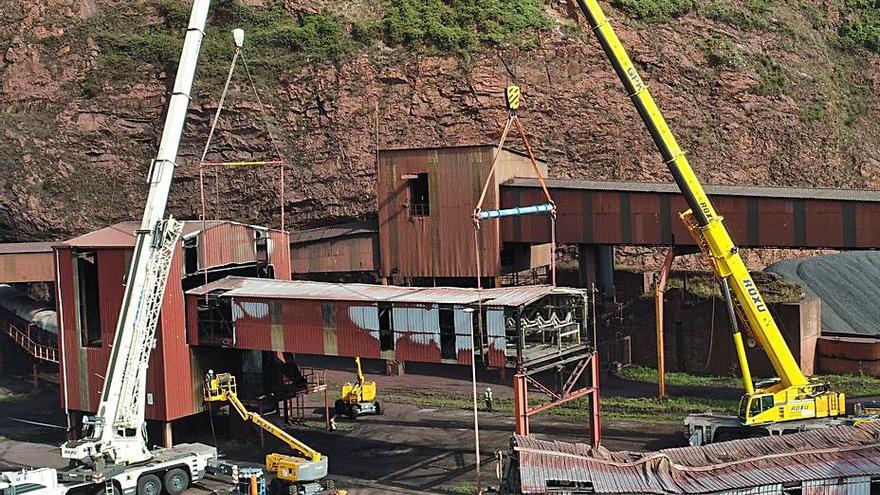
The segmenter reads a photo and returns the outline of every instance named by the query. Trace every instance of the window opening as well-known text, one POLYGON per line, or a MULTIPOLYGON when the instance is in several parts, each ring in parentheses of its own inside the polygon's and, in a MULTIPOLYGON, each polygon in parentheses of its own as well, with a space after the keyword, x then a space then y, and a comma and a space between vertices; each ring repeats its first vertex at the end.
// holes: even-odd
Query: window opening
POLYGON ((380 348, 383 351, 394 351, 394 338, 393 321, 391 304, 387 303, 379 303, 378 306, 379 328, 380 348))
POLYGON ((414 217, 426 217, 430 216, 430 205, 429 190, 428 173, 418 173, 415 178, 408 179, 408 183, 410 199, 410 215, 414 217))
POLYGON ((454 312, 452 305, 442 304, 439 310, 440 344, 442 359, 457 359, 457 355, 455 343, 455 335, 454 312))
POLYGON ((102 341, 99 302, 98 271, 97 256, 95 251, 75 252, 76 279, 77 321, 83 347, 101 347, 102 341))

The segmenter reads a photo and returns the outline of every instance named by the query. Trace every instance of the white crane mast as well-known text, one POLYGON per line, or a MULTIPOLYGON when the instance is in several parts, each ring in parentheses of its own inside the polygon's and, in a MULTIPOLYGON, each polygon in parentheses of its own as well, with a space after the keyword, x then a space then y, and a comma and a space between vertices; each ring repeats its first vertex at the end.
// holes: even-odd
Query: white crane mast
POLYGON ((158 152, 151 165, 149 176, 149 194, 140 227, 136 234, 135 246, 98 410, 92 421, 94 427, 88 438, 62 445, 62 456, 86 463, 105 463, 128 464, 144 461, 152 457, 144 435, 145 385, 150 353, 155 346, 155 333, 173 252, 180 234, 181 224, 170 217, 166 220, 164 216, 197 63, 211 0, 194 0, 176 77, 167 112, 158 152))

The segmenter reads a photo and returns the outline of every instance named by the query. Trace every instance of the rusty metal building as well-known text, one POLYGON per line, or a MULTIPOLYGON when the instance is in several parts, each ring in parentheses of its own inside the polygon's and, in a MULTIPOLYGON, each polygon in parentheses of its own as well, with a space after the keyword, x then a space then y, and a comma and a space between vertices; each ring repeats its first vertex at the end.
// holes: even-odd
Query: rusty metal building
POLYGON ((870 495, 880 489, 880 423, 869 423, 856 426, 841 426, 789 435, 738 440, 697 447, 672 448, 653 453, 610 452, 583 444, 539 440, 532 437, 514 436, 506 459, 504 482, 501 493, 512 494, 703 494, 734 495, 751 494, 870 495))
MULTIPOLYGON (((204 284, 206 275, 211 280, 231 274, 241 274, 289 278, 290 266, 287 234, 280 231, 225 221, 190 221, 184 223, 183 234, 174 254, 156 336, 158 343, 153 353, 148 373, 146 418, 166 422, 201 411, 201 375, 193 358, 193 351, 187 343, 184 304, 184 289, 204 284)), ((59 277, 56 286, 56 297, 60 328, 63 369, 61 376, 67 407, 78 414, 94 411, 97 406, 122 301, 124 280, 132 256, 137 222, 123 222, 55 245, 54 255, 59 277)))
POLYGON ((55 242, 25 242, 21 243, 0 243, 0 283, 16 283, 53 282, 55 277, 52 248, 55 242))
POLYGON ((377 280, 379 264, 378 227, 374 222, 354 222, 318 228, 295 231, 290 235, 291 246, 290 247, 293 272, 297 278, 312 278, 316 279, 337 278, 347 275, 361 275, 367 279, 377 280))
POLYGON ((228 277, 205 286, 189 290, 186 297, 190 345, 322 355, 384 359, 397 361, 468 365, 475 354, 488 366, 496 368, 515 367, 518 362, 544 361, 577 352, 582 354, 592 346, 588 332, 586 295, 583 291, 545 286, 515 287, 483 290, 460 288, 423 288, 228 277), (475 352, 471 344, 472 330, 482 344, 475 352))
MULTIPOLYGON (((762 247, 808 249, 880 249, 880 230, 876 229, 874 220, 880 213, 880 192, 836 189, 724 186, 706 186, 707 191, 735 241, 740 247, 762 247)), ((659 246, 692 246, 694 242, 677 215, 688 208, 677 187, 669 183, 607 182, 553 179, 548 181, 548 187, 558 206, 558 242, 564 244, 588 244, 659 246)), ((539 217, 513 217, 502 221, 502 242, 544 243, 549 241, 549 230, 539 217)), ((543 199, 543 193, 537 181, 529 179, 512 179, 501 184, 501 205, 529 204, 543 199)))
MULTIPOLYGON (((476 276, 476 261, 474 241, 474 229, 471 218, 491 169, 496 148, 493 144, 456 147, 380 150, 377 188, 381 276, 391 278, 395 283, 416 278, 451 279, 476 276)), ((483 209, 495 209, 501 206, 499 191, 501 183, 515 177, 537 177, 527 156, 503 149, 499 157, 497 169, 489 185, 483 209)), ((483 277, 499 277, 502 272, 502 244, 498 222, 486 222, 479 232, 483 277)), ((542 175, 547 176, 546 163, 538 165, 542 175)))

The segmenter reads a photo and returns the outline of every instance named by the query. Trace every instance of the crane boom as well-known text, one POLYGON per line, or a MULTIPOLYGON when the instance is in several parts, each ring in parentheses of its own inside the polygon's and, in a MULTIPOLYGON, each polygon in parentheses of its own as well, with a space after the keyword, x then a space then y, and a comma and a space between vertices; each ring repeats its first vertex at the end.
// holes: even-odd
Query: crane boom
MULTIPOLYGON (((277 453, 271 453, 266 456, 266 469, 275 473, 276 477, 282 481, 296 484, 313 483, 325 477, 328 471, 328 458, 286 432, 258 414, 247 410, 243 403, 238 399, 236 378, 227 372, 214 375, 213 371, 209 371, 205 379, 203 399, 207 402, 229 402, 233 410, 246 422, 251 422, 287 444, 290 448, 301 455, 293 456, 277 453)), ((316 493, 314 483, 311 488, 299 490, 290 489, 288 493, 316 493)))
POLYGON ((180 233, 180 225, 172 219, 166 221, 164 217, 195 72, 210 4, 210 0, 194 0, 156 159, 152 161, 148 176, 149 192, 139 229, 136 233, 134 252, 126 281, 125 290, 97 413, 91 421, 94 428, 86 440, 66 443, 62 448, 63 457, 89 463, 98 462, 131 463, 147 460, 151 457, 143 431, 146 393, 145 384, 150 352, 155 345, 154 337, 174 246, 180 233))
POLYGON ((682 214, 682 218, 710 261, 721 283, 723 294, 727 300, 734 332, 733 336, 746 390, 740 409, 740 417, 745 424, 751 424, 838 415, 843 414, 843 394, 832 393, 826 384, 811 382, 800 369, 728 232, 693 170, 684 152, 679 146, 647 86, 639 74, 597 0, 578 0, 579 7, 637 110, 688 205, 690 210, 682 214), (735 309, 768 357, 780 383, 756 391, 752 382, 742 338, 736 324, 735 309), (736 308, 731 297, 731 292, 736 302, 736 308))

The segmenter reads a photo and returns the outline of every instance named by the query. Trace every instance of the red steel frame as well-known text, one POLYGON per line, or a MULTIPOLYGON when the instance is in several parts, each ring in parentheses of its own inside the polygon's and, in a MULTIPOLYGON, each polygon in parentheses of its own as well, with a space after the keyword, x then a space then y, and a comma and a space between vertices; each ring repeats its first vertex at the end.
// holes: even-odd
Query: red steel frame
POLYGON ((601 432, 598 379, 599 375, 598 356, 595 352, 585 356, 578 363, 559 392, 555 392, 543 385, 520 367, 513 380, 514 398, 515 432, 520 435, 530 435, 529 418, 540 413, 581 397, 588 397, 590 410, 590 435, 592 446, 597 447, 601 440, 601 432), (548 402, 530 407, 528 401, 528 389, 530 384, 552 400, 548 402), (575 388, 579 379, 589 367, 591 376, 590 385, 580 388, 575 388))

